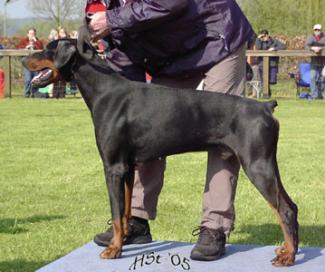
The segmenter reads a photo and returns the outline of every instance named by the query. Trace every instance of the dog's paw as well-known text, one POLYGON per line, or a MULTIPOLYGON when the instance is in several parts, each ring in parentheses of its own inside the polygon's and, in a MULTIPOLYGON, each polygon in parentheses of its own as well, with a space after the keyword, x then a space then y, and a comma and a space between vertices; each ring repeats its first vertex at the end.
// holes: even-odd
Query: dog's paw
POLYGON ((272 265, 276 266, 277 267, 286 266, 290 266, 294 264, 295 258, 295 253, 289 252, 283 245, 275 250, 277 256, 272 260, 272 265))
POLYGON ((100 257, 103 259, 112 259, 119 258, 121 255, 121 248, 115 247, 111 245, 110 246, 105 249, 105 250, 101 252, 100 257))

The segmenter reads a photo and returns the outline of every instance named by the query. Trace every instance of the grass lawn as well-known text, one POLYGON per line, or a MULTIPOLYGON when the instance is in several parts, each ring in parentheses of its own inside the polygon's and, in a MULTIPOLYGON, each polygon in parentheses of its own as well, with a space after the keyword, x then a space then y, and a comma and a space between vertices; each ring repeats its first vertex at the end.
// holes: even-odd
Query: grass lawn
MULTIPOLYGON (((78 98, 69 98, 62 100, 47 100, 16 98, 0 100, 0 271, 32 271, 66 254, 76 248, 90 241, 96 233, 103 231, 110 216, 101 162, 95 143, 93 129, 89 113, 82 99, 78 98)), ((312 246, 325 247, 325 177, 325 101, 303 101, 282 98, 278 100, 279 105, 275 113, 281 125, 278 153, 278 160, 282 179, 286 189, 299 208, 300 236, 300 246, 312 246)), ((196 242, 197 237, 191 235, 192 230, 200 223, 202 195, 205 177, 206 153, 192 153, 169 157, 164 187, 160 199, 157 219, 151 222, 153 239, 196 242)), ((236 227, 228 243, 251 244, 281 244, 282 234, 272 211, 242 172, 238 184, 236 203, 237 216, 236 227)))

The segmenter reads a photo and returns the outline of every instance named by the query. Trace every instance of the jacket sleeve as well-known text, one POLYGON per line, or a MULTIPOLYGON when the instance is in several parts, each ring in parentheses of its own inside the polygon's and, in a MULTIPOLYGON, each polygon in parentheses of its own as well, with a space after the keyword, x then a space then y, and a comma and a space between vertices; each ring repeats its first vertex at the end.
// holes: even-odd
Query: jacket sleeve
POLYGON ((272 47, 273 47, 277 50, 282 50, 286 49, 286 45, 278 40, 276 39, 272 40, 274 41, 272 45, 272 47))
MULTIPOLYGON (((23 39, 23 41, 22 39, 18 45, 17 44, 17 49, 26 49, 27 44, 28 46, 28 41, 27 39, 23 39)), ((43 49, 43 44, 40 40, 37 39, 36 43, 35 41, 35 49, 43 49)))
POLYGON ((313 45, 314 41, 313 42, 313 37, 311 36, 309 36, 306 41, 305 45, 305 49, 308 50, 310 50, 313 45))
POLYGON ((257 38, 255 42, 255 46, 256 50, 261 50, 262 49, 262 45, 261 40, 257 38))
POLYGON ((25 49, 25 48, 27 44, 25 40, 26 39, 22 39, 22 41, 21 39, 18 45, 17 44, 17 49, 25 49))
POLYGON ((107 11, 108 26, 113 37, 117 37, 123 34, 124 31, 131 33, 135 33, 139 32, 144 31, 162 23, 172 17, 177 15, 185 9, 188 3, 188 0, 159 0, 161 1, 153 0, 136 0, 126 4, 123 6, 116 8, 107 11))
POLYGON ((37 39, 36 43, 35 41, 35 47, 34 45, 35 49, 43 49, 43 43, 39 40, 37 39))

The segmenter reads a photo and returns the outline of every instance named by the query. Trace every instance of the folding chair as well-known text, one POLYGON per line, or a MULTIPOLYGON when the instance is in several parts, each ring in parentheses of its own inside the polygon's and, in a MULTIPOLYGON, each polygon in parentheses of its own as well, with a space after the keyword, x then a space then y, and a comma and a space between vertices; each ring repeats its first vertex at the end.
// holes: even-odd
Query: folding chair
POLYGON ((296 91, 296 96, 299 97, 302 88, 306 89, 307 87, 309 91, 310 85, 310 63, 300 63, 298 66, 298 72, 294 73, 289 73, 290 77, 291 78, 295 80, 297 90, 296 91))
POLYGON ((261 81, 257 65, 254 65, 252 66, 253 76, 251 80, 246 82, 246 88, 252 90, 252 97, 260 98, 261 97, 262 89, 262 81, 261 81))

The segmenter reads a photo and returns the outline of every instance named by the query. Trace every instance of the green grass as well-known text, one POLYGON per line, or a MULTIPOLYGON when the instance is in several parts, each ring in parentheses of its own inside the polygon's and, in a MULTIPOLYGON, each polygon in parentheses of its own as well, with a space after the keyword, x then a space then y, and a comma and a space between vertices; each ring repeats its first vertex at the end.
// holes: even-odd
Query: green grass
MULTIPOLYGON (((0 100, 0 271, 32 271, 60 257, 91 240, 94 234, 104 230, 106 221, 110 216, 102 166, 96 146, 90 116, 82 99, 46 100, 16 98, 0 100)), ((325 101, 303 101, 281 98, 275 113, 281 124, 278 159, 283 182, 289 194, 299 207, 300 239, 300 246, 325 246, 325 220, 324 216, 325 204, 325 101)), ((151 222, 153 239, 161 239, 196 242, 196 238, 191 235, 192 230, 200 223, 202 195, 205 177, 206 153, 192 153, 169 157, 164 187, 160 197, 157 219, 151 222)), ((236 228, 230 238, 230 243, 251 244, 281 244, 282 234, 272 211, 243 173, 240 174, 236 200, 236 209, 237 213, 236 228)))

